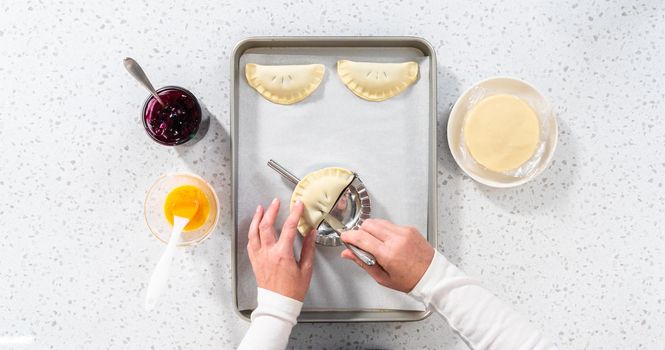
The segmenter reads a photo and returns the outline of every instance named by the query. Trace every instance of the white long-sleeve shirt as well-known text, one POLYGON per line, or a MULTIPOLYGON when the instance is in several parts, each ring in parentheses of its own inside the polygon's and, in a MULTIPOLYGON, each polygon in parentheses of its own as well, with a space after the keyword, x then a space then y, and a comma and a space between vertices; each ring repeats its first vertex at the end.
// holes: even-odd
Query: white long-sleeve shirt
MULTIPOLYGON (((472 349, 499 349, 504 350, 539 349, 554 349, 553 345, 546 340, 536 328, 504 302, 479 285, 477 281, 467 276, 437 251, 433 259, 424 275, 409 295, 418 300, 441 315, 472 349)), ((251 325, 239 347, 240 350, 253 349, 281 350, 286 347, 291 330, 294 325, 302 307, 302 303, 274 292, 259 288, 257 300, 258 305, 251 316, 251 325)))

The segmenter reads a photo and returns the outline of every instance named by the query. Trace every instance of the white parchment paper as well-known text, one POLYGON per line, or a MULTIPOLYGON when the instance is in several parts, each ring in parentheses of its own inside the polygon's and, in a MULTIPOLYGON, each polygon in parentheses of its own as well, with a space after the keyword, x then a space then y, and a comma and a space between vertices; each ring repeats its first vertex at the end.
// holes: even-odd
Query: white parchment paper
MULTIPOLYGON (((238 297, 240 310, 253 309, 256 305, 256 285, 246 250, 248 225, 257 204, 268 205, 274 196, 280 198, 283 205, 278 222, 280 226, 287 215, 292 186, 265 164, 272 158, 301 178, 309 172, 325 166, 338 165, 357 172, 367 187, 372 201, 372 216, 416 227, 426 236, 427 226, 428 186, 429 61, 417 49, 399 48, 346 48, 263 49, 249 50, 240 59, 238 142, 238 237, 237 241, 238 297), (395 62, 414 60, 420 64, 419 80, 402 94, 382 102, 368 102, 354 95, 340 80, 336 71, 337 59, 395 62), (268 102, 247 84, 244 69, 245 63, 274 64, 301 64, 320 63, 326 66, 325 77, 318 89, 304 101, 288 106, 268 102)), ((304 309, 377 309, 424 310, 424 306, 405 295, 380 286, 355 264, 338 257, 343 248, 318 246, 311 288, 305 301, 304 309)))

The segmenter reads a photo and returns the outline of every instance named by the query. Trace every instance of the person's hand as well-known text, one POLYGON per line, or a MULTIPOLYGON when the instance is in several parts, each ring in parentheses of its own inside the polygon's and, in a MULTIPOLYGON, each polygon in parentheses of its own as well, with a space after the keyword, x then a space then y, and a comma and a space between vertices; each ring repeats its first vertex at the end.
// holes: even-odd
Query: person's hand
POLYGON ((315 234, 310 233, 304 239, 299 261, 295 259, 293 243, 297 234, 297 225, 303 212, 304 205, 298 201, 294 206, 292 211, 284 223, 279 239, 277 239, 274 225, 280 206, 279 200, 275 198, 264 214, 263 208, 260 204, 257 208, 249 228, 247 249, 249 257, 257 282, 257 286, 303 302, 309 287, 312 274, 315 249, 315 234))
POLYGON ((367 266, 348 249, 344 250, 340 255, 346 259, 353 260, 380 284, 386 287, 407 293, 411 291, 421 279, 432 261, 434 254, 434 250, 419 232, 414 228, 410 227, 398 226, 386 220, 370 219, 364 221, 359 230, 354 230, 343 232, 341 237, 344 242, 354 245, 374 255, 377 261, 377 265, 367 266))

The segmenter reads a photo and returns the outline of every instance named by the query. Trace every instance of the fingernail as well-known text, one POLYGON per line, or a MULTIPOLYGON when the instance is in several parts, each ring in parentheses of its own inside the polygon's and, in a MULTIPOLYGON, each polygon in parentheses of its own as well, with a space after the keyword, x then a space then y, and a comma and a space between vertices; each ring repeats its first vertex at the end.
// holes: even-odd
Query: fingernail
POLYGON ((278 198, 275 197, 272 202, 272 204, 274 204, 278 202, 278 198))
POLYGON ((297 201, 296 199, 295 205, 299 205, 302 204, 302 203, 300 199, 298 199, 297 201))
POLYGON ((255 213, 259 213, 259 212, 261 209, 261 205, 258 205, 256 209, 255 213))

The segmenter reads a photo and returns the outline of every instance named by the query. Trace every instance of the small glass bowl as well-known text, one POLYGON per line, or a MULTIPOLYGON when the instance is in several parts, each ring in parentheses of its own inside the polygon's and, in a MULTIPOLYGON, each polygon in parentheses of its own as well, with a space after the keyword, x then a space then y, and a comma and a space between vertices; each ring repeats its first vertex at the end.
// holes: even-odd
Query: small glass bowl
POLYGON ((167 196, 173 189, 185 185, 192 185, 202 190, 210 204, 210 211, 206 222, 198 229, 191 231, 183 231, 181 241, 178 246, 186 246, 198 243, 205 239, 214 229, 217 224, 219 216, 219 203, 218 198, 212 186, 200 177, 189 173, 175 173, 161 176, 151 187, 147 193, 144 205, 144 214, 146 223, 153 235, 163 243, 167 243, 171 233, 172 227, 167 220, 165 216, 163 207, 167 196))
POLYGON ((169 146, 175 146, 193 142, 191 140, 196 138, 200 131, 200 127, 204 120, 207 116, 202 113, 201 105, 197 98, 191 92, 184 88, 177 86, 166 86, 156 90, 158 95, 168 104, 169 98, 182 99, 182 97, 176 97, 183 94, 190 98, 192 104, 191 109, 188 114, 187 119, 198 119, 196 126, 188 135, 186 138, 175 140, 168 140, 160 139, 151 129, 148 122, 149 116, 154 112, 156 115, 155 109, 163 109, 152 95, 148 95, 141 111, 141 118, 145 131, 152 140, 162 145, 169 146))

